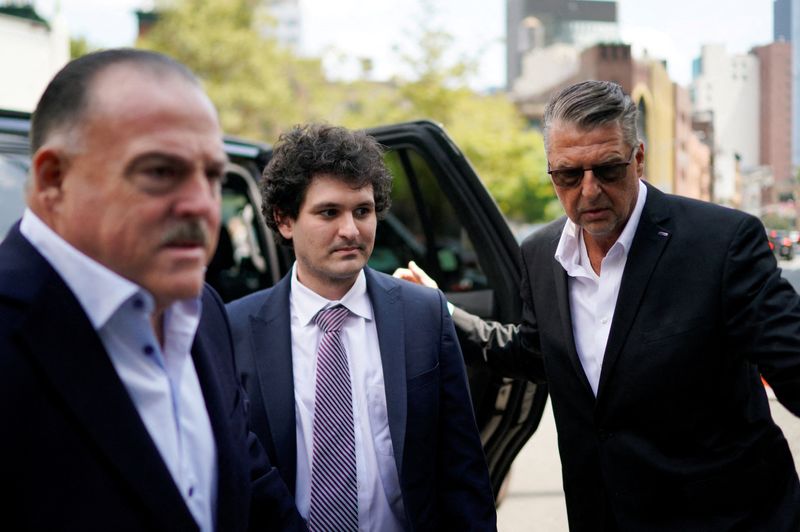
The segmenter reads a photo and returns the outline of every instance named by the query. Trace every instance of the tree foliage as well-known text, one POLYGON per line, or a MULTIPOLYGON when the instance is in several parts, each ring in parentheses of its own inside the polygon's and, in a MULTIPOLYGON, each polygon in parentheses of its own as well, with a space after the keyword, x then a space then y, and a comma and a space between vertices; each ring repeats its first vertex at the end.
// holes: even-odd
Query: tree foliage
POLYGON ((157 23, 139 42, 138 46, 164 52, 189 66, 203 81, 210 97, 217 106, 224 129, 231 134, 260 138, 273 138, 288 125, 320 118, 318 109, 323 102, 319 97, 324 91, 314 90, 324 85, 325 81, 319 59, 300 59, 278 43, 264 31, 273 23, 257 0, 183 0, 157 4, 159 16, 157 23))
POLYGON ((767 213, 760 218, 766 228, 780 230, 789 230, 795 228, 795 220, 775 213, 767 213))
POLYGON ((454 138, 476 168, 502 210, 507 217, 522 222, 542 221, 548 218, 548 204, 554 201, 553 189, 544 171, 546 164, 541 134, 537 131, 529 130, 515 108, 504 95, 473 96, 460 101, 448 128, 454 138))
POLYGON ((452 57, 452 36, 436 27, 430 14, 433 4, 426 0, 421 5, 424 14, 416 26, 413 49, 397 49, 398 60, 409 75, 386 82, 369 81, 370 60, 362 60, 362 78, 348 82, 334 82, 326 79, 320 58, 299 58, 264 31, 272 22, 259 0, 176 0, 157 5, 159 19, 150 32, 138 42, 140 46, 164 52, 187 65, 204 81, 207 92, 218 108, 223 127, 228 133, 272 142, 280 132, 296 123, 320 120, 357 128, 417 119, 428 119, 442 123, 470 160, 506 215, 519 221, 542 221, 553 216, 554 194, 544 171, 546 166, 541 135, 528 129, 514 106, 503 94, 483 95, 468 88, 467 83, 476 70, 476 61, 468 57, 452 57))
POLYGON ((442 123, 477 170, 505 215, 520 222, 540 221, 551 217, 548 207, 555 199, 551 185, 544 171, 546 167, 542 137, 539 133, 528 128, 523 118, 505 94, 479 94, 469 89, 467 83, 477 70, 477 59, 468 57, 452 57, 447 53, 452 49, 453 37, 436 26, 434 4, 429 0, 422 0, 422 16, 417 20, 416 51, 403 53, 400 58, 411 74, 411 80, 397 80, 402 108, 411 110, 414 118, 428 118, 442 123))
POLYGON ((90 52, 94 49, 90 44, 85 37, 71 37, 70 40, 70 59, 75 59, 84 55, 90 52))

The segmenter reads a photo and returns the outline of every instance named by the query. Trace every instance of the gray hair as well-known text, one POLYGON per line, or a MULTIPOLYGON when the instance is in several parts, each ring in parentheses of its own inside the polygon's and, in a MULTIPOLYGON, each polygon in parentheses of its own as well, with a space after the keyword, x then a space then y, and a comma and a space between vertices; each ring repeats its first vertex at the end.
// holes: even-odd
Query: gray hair
POLYGON ((545 108, 543 119, 543 133, 546 151, 549 149, 549 132, 554 123, 558 122, 575 125, 582 129, 588 130, 614 123, 620 124, 624 141, 632 148, 640 143, 637 128, 637 107, 629 95, 625 94, 620 85, 609 81, 590 80, 568 86, 553 96, 545 108))

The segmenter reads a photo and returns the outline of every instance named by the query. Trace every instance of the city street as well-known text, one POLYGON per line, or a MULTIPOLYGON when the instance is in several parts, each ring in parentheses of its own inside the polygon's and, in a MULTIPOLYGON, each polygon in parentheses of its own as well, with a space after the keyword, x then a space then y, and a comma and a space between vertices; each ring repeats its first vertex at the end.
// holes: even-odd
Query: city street
MULTIPOLYGON (((505 497, 498 510, 498 528, 500 532, 564 532, 568 530, 555 428, 552 411, 548 402, 540 427, 514 462, 505 497)), ((783 430, 794 455, 796 467, 800 473, 800 419, 785 410, 770 393, 770 406, 776 422, 783 430)), ((800 253, 791 261, 780 261, 779 266, 784 270, 784 276, 794 285, 796 290, 800 289, 800 253)))

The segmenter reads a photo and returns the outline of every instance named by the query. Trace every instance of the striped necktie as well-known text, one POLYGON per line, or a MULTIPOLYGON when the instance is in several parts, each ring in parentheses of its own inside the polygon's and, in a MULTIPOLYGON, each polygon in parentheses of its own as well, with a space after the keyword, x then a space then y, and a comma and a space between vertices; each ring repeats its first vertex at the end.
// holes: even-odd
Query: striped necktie
POLYGON ((316 381, 312 439, 311 493, 309 515, 309 529, 313 532, 335 532, 356 531, 358 527, 358 501, 352 391, 348 359, 341 337, 341 328, 349 312, 345 307, 338 305, 318 312, 314 321, 323 331, 317 354, 316 381))

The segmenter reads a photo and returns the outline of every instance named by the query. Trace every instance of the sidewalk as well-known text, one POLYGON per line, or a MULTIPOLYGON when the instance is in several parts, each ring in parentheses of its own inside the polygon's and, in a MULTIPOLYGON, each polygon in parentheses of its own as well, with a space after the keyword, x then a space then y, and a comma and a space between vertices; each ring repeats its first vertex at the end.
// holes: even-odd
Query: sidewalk
POLYGON ((539 428, 517 457, 510 472, 510 480, 505 497, 498 510, 498 532, 566 532, 568 529, 555 426, 549 399, 539 428))

